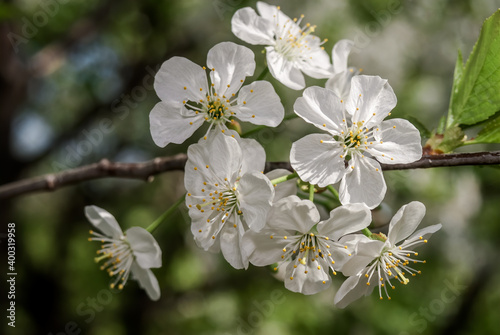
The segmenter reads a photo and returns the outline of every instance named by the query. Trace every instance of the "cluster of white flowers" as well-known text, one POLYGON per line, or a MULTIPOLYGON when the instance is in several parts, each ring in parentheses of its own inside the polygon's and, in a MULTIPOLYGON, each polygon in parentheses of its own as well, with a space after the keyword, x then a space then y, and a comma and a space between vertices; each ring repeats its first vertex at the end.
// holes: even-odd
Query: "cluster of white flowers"
MULTIPOLYGON (((275 270, 283 266, 285 274, 284 284, 290 291, 314 295, 330 286, 330 274, 341 272, 348 277, 335 296, 335 304, 342 308, 359 297, 369 294, 378 283, 380 299, 383 291, 388 298, 387 287, 395 288, 390 280, 408 284, 408 277, 420 273, 408 264, 421 262, 412 248, 424 243, 442 225, 433 225, 413 233, 423 218, 426 209, 420 202, 413 202, 401 208, 390 222, 388 235, 371 233, 368 228, 372 221, 371 210, 381 205, 387 189, 380 164, 397 164, 414 162, 423 155, 419 131, 408 121, 401 119, 384 120, 396 105, 396 97, 388 81, 377 76, 360 75, 360 70, 348 66, 347 58, 354 43, 348 40, 341 40, 332 48, 332 62, 322 46, 326 42, 313 35, 316 26, 302 23, 304 16, 292 20, 277 7, 257 2, 258 13, 249 7, 238 10, 232 19, 232 31, 237 37, 253 45, 264 45, 269 71, 274 78, 291 89, 305 89, 294 105, 294 112, 305 121, 321 129, 324 134, 310 134, 292 144, 290 160, 294 173, 278 169, 264 174, 266 158, 264 148, 255 140, 242 138, 239 133, 227 127, 236 119, 270 127, 277 127, 284 119, 284 108, 271 83, 267 81, 256 81, 243 86, 246 78, 253 75, 256 65, 253 52, 249 48, 230 42, 219 43, 208 51, 206 66, 200 66, 183 57, 173 57, 164 63, 155 78, 155 89, 161 100, 150 113, 151 136, 158 146, 163 147, 170 143, 183 143, 205 122, 210 125, 199 141, 189 146, 185 171, 186 202, 191 220, 191 231, 197 244, 207 251, 220 252, 235 269, 247 269, 249 264, 264 266, 277 263, 275 270), (328 187, 336 194, 332 185, 338 182, 340 207, 332 209, 328 217, 322 221, 314 200, 314 188, 328 187), (310 185, 309 201, 298 198, 296 178, 310 185), (328 79, 324 88, 316 86, 306 88, 303 74, 320 79, 328 79)), ((150 269, 161 265, 161 252, 154 238, 143 228, 130 228, 124 235, 112 215, 92 205, 86 209, 87 218, 105 235, 93 233, 93 239, 104 243, 98 259, 109 259, 103 265, 122 287, 131 272, 153 300, 159 298, 159 286, 150 269)))

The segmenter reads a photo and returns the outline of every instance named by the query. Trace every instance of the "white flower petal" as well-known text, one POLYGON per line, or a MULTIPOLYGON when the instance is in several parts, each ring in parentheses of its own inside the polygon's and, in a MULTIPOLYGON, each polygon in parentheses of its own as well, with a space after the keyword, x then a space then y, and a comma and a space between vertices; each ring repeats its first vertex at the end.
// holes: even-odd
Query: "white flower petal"
POLYGON ((193 111, 192 116, 186 116, 188 113, 184 106, 175 107, 174 105, 159 101, 150 112, 150 130, 154 143, 162 148, 171 143, 181 144, 193 134, 203 123, 204 119, 202 114, 195 115, 193 111), (182 115, 184 110, 184 115, 182 115))
POLYGON ((158 281, 150 269, 144 269, 140 267, 134 262, 131 267, 131 271, 133 275, 134 279, 138 281, 140 287, 145 290, 148 296, 151 300, 155 301, 159 300, 161 293, 158 281))
POLYGON ((346 102, 349 96, 351 85, 351 81, 354 76, 360 73, 352 68, 343 72, 337 73, 327 80, 325 87, 326 88, 332 91, 341 99, 346 102))
POLYGON ((118 223, 112 214, 101 208, 96 206, 86 206, 84 210, 87 218, 95 227, 105 235, 116 239, 122 237, 123 233, 118 223))
MULTIPOLYGON (((221 133, 217 133, 206 140, 202 139, 196 144, 191 145, 188 149, 188 160, 186 164, 185 175, 185 185, 188 192, 192 191, 192 185, 190 181, 193 174, 202 173, 204 176, 211 175, 215 176, 211 179, 222 181, 226 178, 231 182, 235 180, 241 167, 242 157, 242 152, 236 139, 221 133)), ((201 184, 196 187, 202 188, 201 184)))
POLYGON ((352 258, 355 253, 356 248, 359 241, 366 241, 369 239, 365 235, 359 234, 350 234, 345 236, 344 236, 338 241, 341 246, 345 246, 342 248, 338 247, 334 249, 334 254, 335 266, 338 271, 342 271, 344 264, 352 258), (344 247, 347 246, 347 248, 344 247))
POLYGON ((133 252, 136 261, 139 266, 143 268, 157 268, 161 267, 162 263, 162 258, 161 260, 162 253, 160 247, 155 239, 146 229, 139 227, 130 227, 125 233, 127 239, 133 252))
POLYGON ((425 215, 426 210, 425 206, 421 203, 417 201, 414 201, 410 203, 401 207, 399 211, 395 214, 391 221, 389 225, 388 239, 392 245, 394 245, 399 242, 403 240, 409 236, 415 231, 425 215))
POLYGON ((275 202, 269 213, 267 229, 278 229, 296 231, 303 234, 308 232, 321 219, 315 204, 308 200, 303 200, 294 195, 292 195, 275 202))
POLYGON ((286 268, 285 286, 288 290, 308 295, 315 294, 328 288, 332 280, 326 271, 330 268, 319 265, 320 269, 317 268, 320 263, 317 261, 313 262, 309 259, 305 266, 299 262, 290 262, 286 268), (296 269, 293 265, 297 265, 296 269))
POLYGON ((294 112, 306 121, 314 125, 320 129, 325 130, 334 135, 340 135, 342 130, 341 125, 343 120, 344 110, 344 104, 340 102, 342 100, 331 91, 320 87, 315 86, 304 89, 303 97, 299 97, 294 104, 294 112))
POLYGON ((359 203, 357 204, 348 204, 336 208, 330 212, 330 218, 317 224, 317 230, 320 235, 327 236, 331 239, 338 241, 343 236, 358 231, 367 227, 371 222, 371 213, 368 207, 364 204, 359 203))
POLYGON ((355 255, 350 258, 342 267, 342 273, 347 276, 354 276, 358 274, 369 264, 376 258, 380 256, 381 252, 385 245, 385 243, 381 241, 375 240, 371 240, 367 238, 366 239, 360 240, 357 245, 355 255))
POLYGON ((207 68, 216 70, 210 72, 211 80, 218 95, 222 97, 225 95, 228 99, 231 98, 231 94, 238 92, 243 82, 247 76, 253 75, 255 68, 255 58, 254 54, 249 48, 230 42, 221 42, 210 49, 207 56, 207 68))
POLYGON ((342 39, 337 42, 334 46, 332 50, 332 58, 333 70, 335 74, 343 72, 348 70, 348 57, 355 42, 346 39, 342 39))
POLYGON ((352 78, 351 83, 351 88, 349 97, 347 101, 346 110, 353 116, 351 121, 355 124, 364 121, 364 127, 371 128, 381 123, 384 118, 388 116, 390 112, 396 105, 397 99, 391 87, 386 80, 376 76, 359 75, 352 78))
POLYGON ((266 218, 271 207, 274 194, 274 190, 272 185, 267 177, 260 173, 255 172, 243 175, 240 180, 238 188, 239 194, 238 199, 240 203, 239 207, 243 213, 244 218, 250 229, 257 231, 261 230, 264 226, 266 222, 266 218))
POLYGON ((234 35, 246 42, 253 45, 269 45, 274 43, 273 34, 274 36, 273 26, 272 22, 259 16, 255 11, 255 10, 249 7, 239 9, 233 16, 231 22, 231 28, 234 35))
POLYGON ((375 144, 369 147, 367 151, 381 163, 392 164, 406 164, 416 161, 421 158, 422 154, 421 138, 419 132, 409 121, 402 119, 390 119, 392 120, 383 121, 374 131, 375 144))
POLYGON ((264 266, 272 264, 282 260, 281 257, 283 253, 282 249, 288 245, 289 241, 282 238, 275 238, 271 239, 270 236, 275 234, 279 234, 279 231, 265 229, 257 233, 250 230, 245 233, 242 239, 242 248, 252 264, 258 266, 264 266))
POLYGON ((198 246, 206 250, 211 250, 214 244, 219 245, 219 232, 221 228, 225 223, 222 223, 224 212, 210 211, 207 210, 203 213, 194 207, 188 212, 191 218, 191 231, 198 246))
MULTIPOLYGON (((256 171, 260 172, 264 171, 265 167, 266 157, 265 150, 259 142, 254 139, 246 138, 242 138, 235 132, 235 138, 239 143, 242 154, 242 161, 240 171, 240 175, 256 171)), ((225 133, 233 133, 229 131, 225 133)))
MULTIPOLYGON (((297 180, 298 179, 294 178, 284 182, 277 184, 274 188, 275 192, 274 201, 275 202, 284 198, 288 196, 295 195, 297 194, 297 180)), ((264 174, 271 180, 285 176, 292 174, 293 173, 289 171, 284 169, 276 169, 264 174)))
POLYGON ((271 127, 276 127, 283 121, 284 115, 284 108, 279 97, 270 83, 266 81, 257 81, 244 87, 238 93, 237 105, 235 108, 231 108, 231 111, 235 113, 237 118, 244 121, 259 125, 265 125, 271 127))
POLYGON ((206 73, 202 67, 183 57, 173 57, 164 62, 155 77, 154 87, 157 94, 162 101, 169 102, 178 106, 183 105, 183 100, 189 101, 189 100, 197 102, 201 99, 205 99, 208 92, 207 79, 206 73))
POLYGON ((241 247, 241 242, 242 236, 244 232, 242 226, 242 224, 238 218, 235 219, 239 222, 235 224, 238 226, 234 227, 232 223, 228 222, 222 230, 220 234, 220 247, 223 255, 227 262, 236 269, 247 269, 249 264, 247 255, 244 252, 241 247))
POLYGON ((343 145, 337 142, 331 144, 332 136, 324 134, 312 134, 304 137, 293 143, 290 154, 290 161, 293 168, 299 175, 302 180, 323 187, 337 182, 343 177, 345 172, 344 163, 344 158, 339 157, 343 154, 343 145), (326 143, 321 143, 322 140, 326 143))
POLYGON ((334 302, 335 306, 342 309, 346 307, 351 303, 358 299, 364 295, 367 296, 372 292, 375 285, 366 286, 366 282, 364 276, 359 275, 349 277, 341 286, 338 290, 334 298, 334 302))
POLYGON ((274 47, 266 47, 266 57, 271 75, 283 84, 291 89, 296 90, 302 90, 305 86, 305 80, 303 75, 300 70, 295 67, 294 63, 287 60, 280 54, 274 50, 274 47))
POLYGON ((380 165, 375 159, 358 156, 354 156, 350 161, 349 167, 347 169, 352 171, 345 175, 341 182, 339 192, 340 200, 342 204, 355 203, 365 203, 371 210, 381 203, 385 195, 387 189, 380 165))
POLYGON ((432 235, 433 234, 442 228, 442 224, 438 224, 430 226, 429 226, 419 230, 413 234, 402 243, 401 246, 404 249, 406 245, 422 237, 422 241, 423 240, 429 239, 432 235))
POLYGON ((279 20, 282 24, 288 20, 290 19, 283 12, 279 11, 278 10, 276 6, 270 5, 264 2, 260 1, 258 1, 256 5, 258 11, 261 16, 266 19, 272 22, 276 21, 276 15, 280 15, 279 20))
POLYGON ((309 52, 306 58, 302 58, 302 62, 299 63, 298 68, 303 72, 309 76, 316 79, 322 79, 331 77, 333 75, 332 68, 329 57, 325 50, 321 49, 319 45, 315 47, 312 47, 313 41, 319 41, 319 38, 317 36, 309 35, 306 39, 308 45, 313 48, 314 52, 309 52))

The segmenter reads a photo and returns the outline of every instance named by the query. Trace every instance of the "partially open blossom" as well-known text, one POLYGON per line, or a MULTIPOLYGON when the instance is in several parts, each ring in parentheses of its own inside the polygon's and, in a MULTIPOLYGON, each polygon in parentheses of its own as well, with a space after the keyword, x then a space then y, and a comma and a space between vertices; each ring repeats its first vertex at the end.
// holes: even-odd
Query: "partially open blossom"
POLYGON ((192 221, 191 230, 198 245, 206 250, 215 251, 221 250, 226 260, 235 268, 248 268, 248 259, 241 249, 241 238, 248 229, 260 230, 264 226, 268 212, 271 207, 274 191, 269 179, 262 173, 265 163, 265 151, 255 140, 247 139, 238 139, 218 133, 217 134, 190 146, 188 150, 188 159, 185 169, 185 185, 187 192, 186 201, 192 221))
POLYGON ((380 204, 386 192, 386 185, 379 162, 387 164, 410 163, 420 159, 422 151, 419 131, 408 121, 403 119, 393 119, 384 121, 396 104, 396 96, 387 81, 377 76, 358 75, 352 78, 350 93, 347 102, 337 96, 333 91, 319 87, 310 87, 305 90, 303 96, 298 98, 294 106, 295 113, 306 121, 327 132, 326 134, 310 134, 293 143, 290 156, 291 164, 302 180, 323 187, 341 181, 339 190, 341 204, 354 203, 364 203, 372 209, 380 204))
POLYGON ((161 267, 161 250, 158 244, 152 235, 146 229, 139 227, 132 227, 123 233, 115 218, 107 211, 96 206, 86 206, 85 211, 86 217, 101 233, 90 230, 91 236, 88 241, 98 241, 102 243, 101 249, 97 251, 98 256, 95 258, 96 262, 104 261, 101 267, 102 270, 106 270, 110 276, 115 276, 115 281, 111 284, 111 288, 117 288, 122 289, 130 276, 138 282, 152 300, 158 300, 160 297, 160 290, 158 282, 156 278, 150 269, 161 267))
POLYGON ((286 267, 285 287, 292 291, 307 294, 314 294, 327 288, 331 281, 329 273, 331 269, 334 275, 351 254, 358 236, 343 236, 367 227, 371 220, 370 210, 363 204, 353 204, 339 207, 331 211, 329 219, 320 222, 319 212, 313 202, 306 200, 302 200, 296 196, 289 196, 278 201, 274 204, 269 214, 267 226, 259 232, 248 231, 243 238, 243 248, 248 255, 251 263, 258 266, 263 266, 275 263, 286 267))
POLYGON ((332 75, 330 59, 322 46, 324 42, 312 34, 317 26, 302 23, 304 16, 292 20, 281 11, 279 7, 269 5, 263 2, 257 2, 258 15, 253 8, 247 7, 237 10, 232 19, 232 31, 237 37, 246 42, 255 45, 266 45, 266 56, 269 69, 271 74, 284 85, 292 89, 299 90, 305 88, 305 80, 302 72, 316 79, 327 78, 332 75))
POLYGON ((414 251, 415 248, 428 242, 429 237, 441 228, 441 224, 432 225, 414 232, 425 215, 425 206, 419 202, 411 202, 400 209, 390 222, 388 235, 377 234, 376 239, 364 238, 358 241, 354 255, 343 266, 341 270, 346 276, 350 276, 339 289, 334 299, 336 306, 342 308, 364 295, 369 295, 377 285, 380 296, 383 300, 383 292, 391 300, 388 289, 395 289, 394 282, 399 282, 406 285, 411 277, 420 274, 420 270, 414 269, 411 264, 422 263, 426 262, 417 259, 418 253, 414 251))
POLYGON ((337 42, 332 49, 332 55, 333 75, 328 80, 325 85, 325 87, 331 90, 339 97, 346 101, 349 95, 352 77, 359 75, 360 71, 359 69, 352 67, 348 67, 348 57, 355 42, 344 39, 337 42))
POLYGON ((158 146, 163 147, 170 143, 182 143, 188 138, 205 122, 209 124, 208 132, 213 128, 222 131, 227 129, 225 124, 234 117, 259 125, 274 127, 280 124, 284 116, 284 110, 279 97, 270 83, 266 81, 257 81, 242 87, 244 81, 247 76, 253 75, 255 68, 254 53, 249 49, 231 42, 222 42, 210 49, 207 56, 207 67, 202 67, 183 57, 173 57, 165 62, 156 75, 154 85, 156 92, 162 101, 156 104, 150 114, 150 127, 152 138, 158 146), (210 74, 210 82, 207 76, 207 70, 210 74))

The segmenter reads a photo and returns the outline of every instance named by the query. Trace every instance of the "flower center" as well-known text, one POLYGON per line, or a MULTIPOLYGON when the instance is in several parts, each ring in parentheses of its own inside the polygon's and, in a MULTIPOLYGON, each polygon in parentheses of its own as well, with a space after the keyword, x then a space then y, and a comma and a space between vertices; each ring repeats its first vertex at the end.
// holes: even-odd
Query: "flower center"
POLYGON ((378 283, 379 287, 379 295, 381 300, 383 299, 382 294, 382 288, 384 289, 385 293, 389 300, 391 299, 387 291, 386 282, 393 290, 395 287, 391 282, 391 278, 396 280, 405 285, 409 283, 408 275, 414 276, 421 273, 421 270, 416 270, 409 266, 410 263, 426 263, 426 261, 414 259, 413 256, 418 256, 418 253, 408 249, 408 247, 428 242, 421 237, 417 240, 409 244, 405 245, 405 249, 401 246, 398 247, 384 248, 379 258, 375 259, 369 266, 366 271, 365 276, 368 279, 366 285, 370 286, 370 282, 376 271, 376 276, 379 277, 378 283))
POLYGON ((197 204, 196 207, 201 211, 205 207, 209 206, 211 210, 231 212, 235 209, 238 210, 239 206, 237 186, 232 187, 234 188, 223 188, 209 193, 209 199, 203 199, 201 204, 197 204))
POLYGON ((358 124, 354 124, 350 127, 346 127, 346 130, 342 132, 342 140, 344 144, 344 148, 346 155, 355 152, 362 152, 367 149, 373 144, 374 140, 373 133, 373 129, 369 129, 363 126, 363 122, 358 122, 358 124))
POLYGON ((87 239, 90 241, 100 241, 102 244, 100 250, 97 250, 98 257, 95 257, 95 262, 98 263, 104 260, 104 262, 100 267, 101 270, 106 270, 110 276, 116 276, 115 281, 110 286, 110 288, 114 288, 118 283, 118 288, 122 290, 129 276, 131 266, 134 260, 133 252, 125 236, 121 236, 120 239, 114 239, 90 230, 90 234, 94 236, 87 239))
POLYGON ((307 38, 310 35, 315 31, 316 26, 308 23, 301 27, 300 24, 305 15, 301 15, 299 19, 295 18, 292 20, 288 19, 284 20, 279 13, 280 8, 277 6, 278 12, 275 16, 274 15, 276 28, 275 32, 276 36, 276 43, 274 47, 277 52, 283 55, 283 57, 289 61, 296 61, 302 59, 310 58, 310 53, 315 52, 313 49, 319 48, 324 43, 328 40, 325 39, 322 43, 311 43, 311 40, 317 39, 317 37, 307 38))
POLYGON ((220 102, 220 100, 216 100, 215 102, 209 102, 206 106, 206 113, 209 119, 221 122, 220 120, 224 121, 228 121, 228 117, 224 118, 225 114, 230 116, 230 112, 228 106, 220 102))
MULTIPOLYGON (((293 280, 300 263, 305 267, 304 273, 307 274, 311 271, 315 271, 322 270, 321 262, 331 268, 334 275, 337 275, 334 267, 335 261, 332 256, 331 247, 343 249, 348 247, 341 246, 339 243, 332 241, 326 236, 316 236, 313 232, 301 235, 285 236, 270 235, 270 239, 278 238, 282 238, 291 242, 284 248, 282 249, 283 253, 281 257, 282 261, 281 265, 286 261, 290 261, 294 262, 294 267, 289 280, 293 280)), ((325 280, 322 284, 326 284, 325 280)))

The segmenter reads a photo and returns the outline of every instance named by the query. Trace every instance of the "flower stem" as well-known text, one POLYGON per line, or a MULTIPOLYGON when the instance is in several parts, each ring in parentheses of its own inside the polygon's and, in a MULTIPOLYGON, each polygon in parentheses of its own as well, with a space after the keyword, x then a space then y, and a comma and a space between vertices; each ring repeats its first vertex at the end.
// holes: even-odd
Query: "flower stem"
POLYGON ((332 185, 328 185, 327 188, 334 196, 336 200, 340 202, 339 199, 339 195, 337 191, 332 185))
POLYGON ((271 180, 271 183, 274 185, 276 185, 283 182, 293 179, 298 177, 298 176, 297 172, 292 173, 292 174, 281 177, 271 180))
MULTIPOLYGON (((241 137, 247 137, 252 134, 266 128, 270 128, 269 127, 264 125, 260 125, 242 134, 241 133, 241 137)), ((299 116, 295 114, 290 114, 292 115, 285 116, 283 120, 284 121, 285 121, 297 118, 299 116)))
POLYGON ((368 228, 364 228, 362 231, 363 234, 368 237, 371 237, 372 233, 371 232, 368 228))
POLYGON ((175 203, 169 208, 159 217, 151 224, 145 229, 149 232, 153 233, 159 225, 163 223, 177 208, 180 204, 184 202, 185 198, 185 194, 179 198, 176 203, 175 203))
POLYGON ((266 66, 257 78, 256 81, 264 79, 264 78, 269 72, 269 68, 266 66))
POLYGON ((309 199, 310 201, 314 201, 314 186, 315 185, 311 184, 309 186, 309 199))

